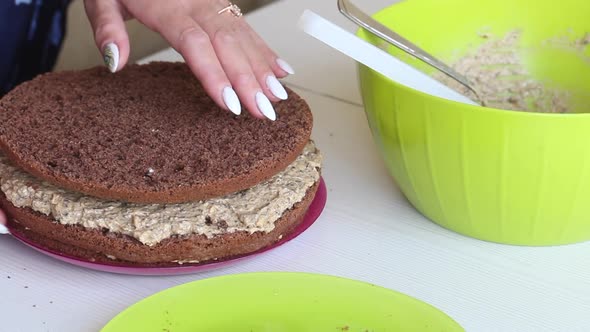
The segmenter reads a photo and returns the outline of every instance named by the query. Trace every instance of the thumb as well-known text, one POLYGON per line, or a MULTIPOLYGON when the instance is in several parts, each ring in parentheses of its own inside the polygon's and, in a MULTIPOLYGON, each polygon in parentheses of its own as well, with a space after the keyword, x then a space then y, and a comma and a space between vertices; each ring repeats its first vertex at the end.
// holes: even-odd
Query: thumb
POLYGON ((125 66, 128 60, 130 51, 129 38, 124 22, 125 10, 116 0, 85 0, 84 3, 87 15, 93 30, 96 44, 103 56, 105 64, 111 72, 115 72, 125 66))
POLYGON ((7 227, 6 226, 7 224, 7 220, 6 216, 2 210, 0 210, 0 235, 3 234, 8 234, 9 232, 7 227))

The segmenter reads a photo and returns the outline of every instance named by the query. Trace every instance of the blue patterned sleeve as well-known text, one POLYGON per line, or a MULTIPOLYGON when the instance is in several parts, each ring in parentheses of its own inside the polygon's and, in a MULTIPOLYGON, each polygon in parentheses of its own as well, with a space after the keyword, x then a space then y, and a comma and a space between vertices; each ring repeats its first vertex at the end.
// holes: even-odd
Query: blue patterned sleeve
POLYGON ((67 9, 70 0, 0 0, 0 35, 4 36, 0 40, 0 96, 5 94, 21 82, 32 79, 39 74, 52 70, 54 66, 64 38, 67 9))

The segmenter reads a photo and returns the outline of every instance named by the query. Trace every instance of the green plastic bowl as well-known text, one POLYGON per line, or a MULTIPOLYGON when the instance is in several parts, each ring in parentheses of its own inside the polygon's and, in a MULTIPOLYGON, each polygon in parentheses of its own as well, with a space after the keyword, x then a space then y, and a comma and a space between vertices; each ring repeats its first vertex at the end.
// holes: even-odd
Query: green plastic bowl
MULTIPOLYGON (((574 114, 545 114, 510 111, 466 105, 432 96, 397 84, 364 66, 359 64, 359 79, 367 117, 374 138, 391 174, 411 204, 424 215, 443 227, 474 238, 506 244, 543 246, 573 243, 590 240, 590 113, 590 104, 582 101, 590 92, 590 49, 586 47, 584 56, 567 50, 544 46, 543 41, 553 37, 581 38, 590 28, 590 1, 563 0, 559 1, 511 0, 478 1, 466 0, 406 0, 376 13, 375 18, 442 59, 449 62, 481 43, 478 31, 486 30, 501 35, 517 28, 523 31, 521 50, 527 66, 536 78, 548 80, 575 93, 579 98, 574 114)), ((383 43, 361 30, 358 35, 374 44, 383 43)), ((391 52, 419 66, 416 62, 390 48, 391 52)))

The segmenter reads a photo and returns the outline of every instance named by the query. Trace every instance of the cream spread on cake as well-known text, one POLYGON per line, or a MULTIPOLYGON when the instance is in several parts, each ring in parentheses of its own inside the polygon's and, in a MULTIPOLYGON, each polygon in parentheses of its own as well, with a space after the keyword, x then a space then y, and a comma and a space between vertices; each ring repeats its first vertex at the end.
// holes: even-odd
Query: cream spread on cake
POLYGON ((197 234, 201 234, 210 238, 220 234, 244 231, 251 233, 273 231, 276 221, 288 210, 305 197, 307 191, 319 180, 322 156, 311 140, 299 156, 284 170, 266 181, 246 190, 210 200, 177 204, 141 204, 104 200, 59 188, 33 177, 27 173, 12 166, 4 156, 0 155, 0 189, 14 206, 21 208, 28 208, 48 216, 65 225, 80 225, 88 228, 101 229, 132 236, 144 244, 152 246, 170 237, 197 234))

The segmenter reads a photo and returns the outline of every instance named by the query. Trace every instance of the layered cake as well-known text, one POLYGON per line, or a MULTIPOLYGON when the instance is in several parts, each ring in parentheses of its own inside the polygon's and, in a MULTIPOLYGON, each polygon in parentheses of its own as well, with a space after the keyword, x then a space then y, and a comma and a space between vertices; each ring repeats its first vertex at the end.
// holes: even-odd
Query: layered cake
POLYGON ((300 224, 319 186, 322 158, 311 137, 313 119, 309 106, 300 96, 288 89, 290 99, 274 104, 278 119, 274 122, 257 119, 247 114, 237 116, 216 106, 184 63, 151 63, 146 65, 132 65, 114 75, 99 67, 81 71, 70 71, 45 74, 20 85, 0 100, 0 207, 9 215, 9 229, 47 249, 92 261, 141 266, 165 266, 201 263, 244 255, 274 244, 300 224))

